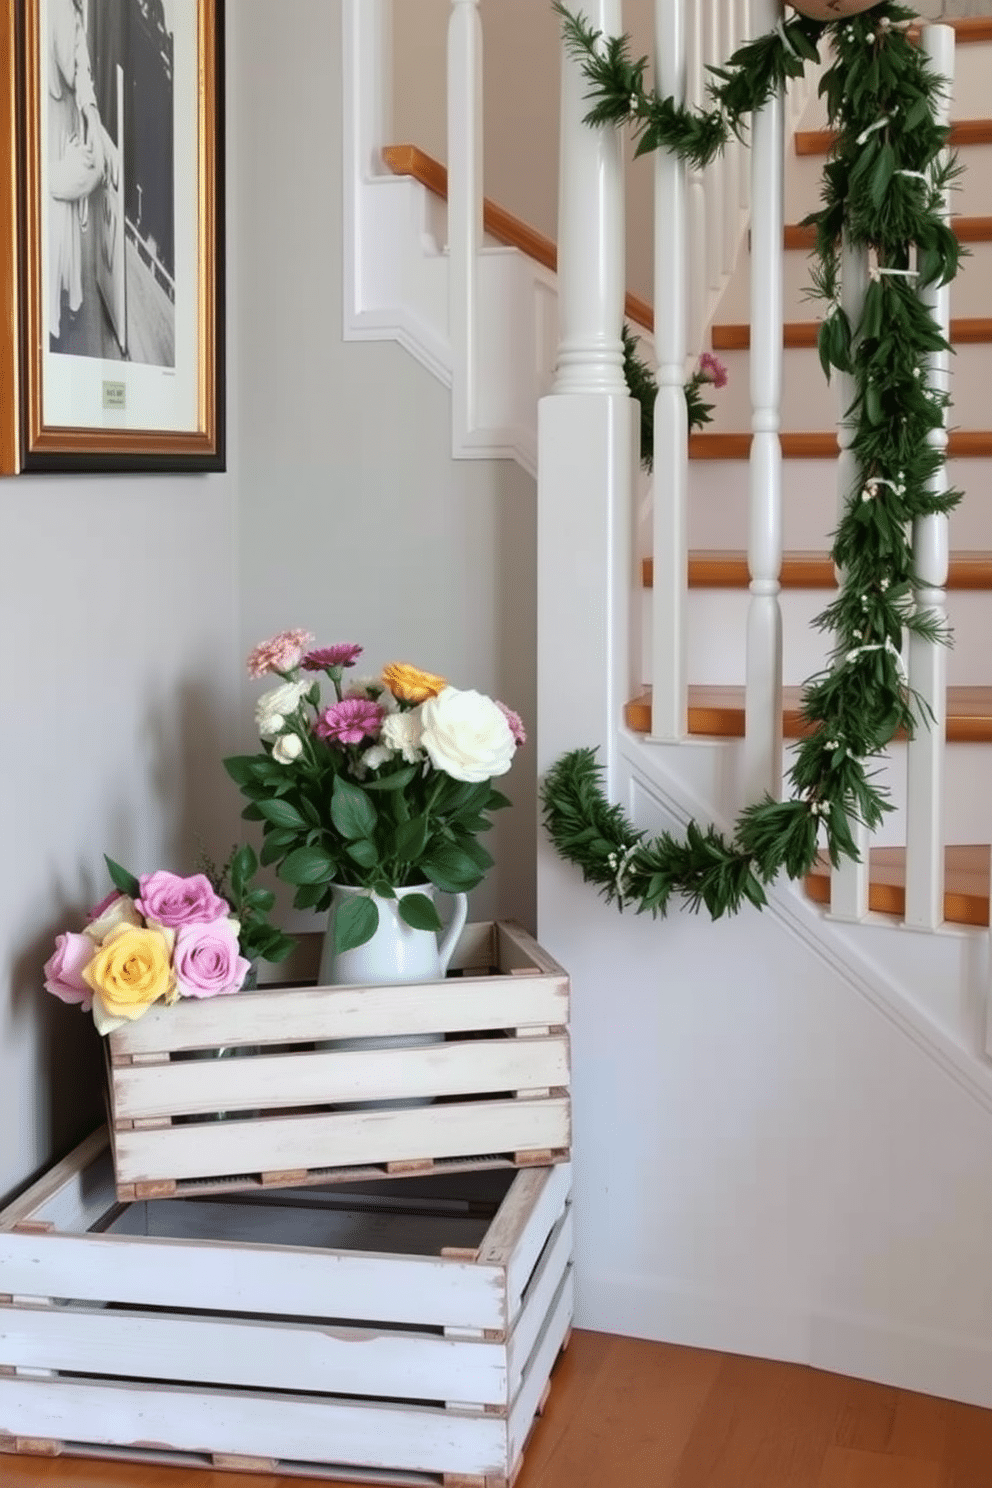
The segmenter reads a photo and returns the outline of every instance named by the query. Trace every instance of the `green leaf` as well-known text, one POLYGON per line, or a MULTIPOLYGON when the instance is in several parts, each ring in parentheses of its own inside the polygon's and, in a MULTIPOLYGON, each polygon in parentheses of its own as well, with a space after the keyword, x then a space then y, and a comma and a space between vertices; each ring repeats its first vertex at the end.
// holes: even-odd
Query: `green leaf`
POLYGON ((496 789, 490 789, 485 805, 483 809, 491 811, 508 808, 513 804, 509 798, 496 789))
POLYGON ((259 867, 259 861, 253 849, 245 843, 234 854, 231 861, 230 874, 232 889, 236 898, 240 899, 247 884, 253 878, 259 867))
POLYGON ((254 757, 244 756, 223 758, 222 764, 227 773, 239 787, 250 783, 254 778, 254 768, 255 761, 254 757))
POLYGON ((331 818, 336 829, 348 840, 372 836, 378 819, 375 809, 363 790, 345 781, 341 776, 335 777, 331 806, 331 818))
POLYGON ((329 892, 325 884, 307 884, 297 888, 293 900, 294 907, 298 909, 313 909, 320 905, 321 901, 325 899, 329 892))
POLYGON ((426 895, 420 894, 403 895, 399 900, 399 913, 404 922, 416 930, 438 931, 443 927, 434 902, 426 895))
POLYGON ((245 896, 242 902, 246 906, 257 913, 266 914, 270 912, 274 906, 276 896, 272 890, 259 888, 252 891, 245 896))
POLYGON ((354 897, 349 897, 347 901, 336 906, 334 912, 334 950, 339 954, 367 943, 373 936, 378 928, 379 918, 378 908, 372 899, 364 894, 354 897))
POLYGON ((302 847, 289 854, 278 868, 278 876, 286 882, 296 885, 325 884, 332 879, 336 866, 336 861, 328 852, 318 847, 302 847))
POLYGON ((420 766, 412 765, 387 776, 376 779, 365 784, 364 789, 368 792, 394 792, 404 790, 420 772, 420 766))
POLYGON ((360 838, 348 844, 345 849, 348 856, 365 869, 375 868, 379 861, 379 854, 374 841, 368 838, 360 838))
POLYGON ((140 895, 140 886, 139 881, 136 877, 104 853, 105 861, 111 881, 120 893, 134 899, 140 895))
POLYGON ((288 801, 281 799, 269 799, 258 802, 259 809, 265 818, 278 827, 299 830, 306 830, 308 823, 299 810, 288 801))
POLYGON ((471 857, 454 844, 441 844, 434 848, 429 859, 421 864, 422 870, 433 883, 446 892, 456 892, 465 891, 475 886, 482 876, 478 866, 471 857))
POLYGON ((425 816, 420 816, 399 824, 394 832, 392 848, 394 856, 405 862, 415 862, 422 854, 426 846, 429 833, 429 819, 425 816))

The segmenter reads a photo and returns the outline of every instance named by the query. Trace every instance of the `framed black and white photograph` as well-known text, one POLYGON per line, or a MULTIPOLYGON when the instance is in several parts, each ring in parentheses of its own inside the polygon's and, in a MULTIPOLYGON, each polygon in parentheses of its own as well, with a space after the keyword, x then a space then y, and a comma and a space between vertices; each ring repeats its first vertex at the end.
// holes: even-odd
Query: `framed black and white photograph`
POLYGON ((222 0, 16 0, 19 21, 18 162, 21 468, 27 470, 203 470, 224 468, 222 0))

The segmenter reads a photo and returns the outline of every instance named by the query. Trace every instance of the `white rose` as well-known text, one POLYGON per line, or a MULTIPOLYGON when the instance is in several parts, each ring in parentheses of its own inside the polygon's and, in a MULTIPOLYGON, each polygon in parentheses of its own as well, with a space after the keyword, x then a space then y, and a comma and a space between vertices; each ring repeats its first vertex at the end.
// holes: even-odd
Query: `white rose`
POLYGON ((380 732, 381 742, 392 750, 400 752, 407 763, 413 763, 423 759, 423 751, 421 747, 422 727, 421 708, 408 711, 391 713, 384 719, 380 732))
POLYGON ((447 686, 440 694, 421 705, 421 743, 434 767, 461 781, 476 783, 504 774, 510 769, 516 746, 507 720, 494 701, 474 690, 460 690, 447 686))
POLYGON ((294 733, 288 733, 280 736, 275 742, 272 752, 272 758, 282 764, 290 764, 298 758, 302 752, 304 746, 299 736, 294 733))
POLYGON ((113 899, 100 916, 84 926, 83 932, 98 946, 102 945, 106 936, 119 924, 126 924, 141 928, 145 922, 135 907, 133 900, 128 896, 121 895, 113 899))
POLYGON ((256 703, 255 716, 260 735, 263 740, 272 740, 281 734, 286 725, 286 716, 294 713, 312 684, 307 681, 301 682, 284 683, 260 696, 256 703))
POLYGON ((393 758, 394 751, 379 742, 371 746, 361 756, 360 763, 366 770, 376 770, 393 758))

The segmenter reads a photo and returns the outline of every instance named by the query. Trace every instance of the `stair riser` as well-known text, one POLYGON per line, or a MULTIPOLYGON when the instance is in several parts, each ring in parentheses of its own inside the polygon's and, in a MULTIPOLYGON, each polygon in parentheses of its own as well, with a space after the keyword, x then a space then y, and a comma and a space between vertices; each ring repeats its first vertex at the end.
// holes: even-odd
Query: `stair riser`
MULTIPOLYGON (((690 590, 687 621, 689 677, 694 684, 741 685, 745 680, 746 628, 750 597, 740 590, 690 590)), ((827 591, 785 590, 780 597, 783 626, 783 678, 785 685, 799 684, 826 665, 831 645, 830 636, 813 627, 812 621, 833 598, 827 591)), ((947 679, 949 685, 982 685, 992 680, 987 634, 988 596, 980 591, 950 591, 948 595, 948 618, 953 631, 953 645, 947 648, 947 679)), ((650 594, 644 594, 645 637, 645 684, 650 682, 650 594)))
MULTIPOLYGON (((826 381, 816 351, 811 349, 786 349, 784 353, 781 428, 787 432, 831 428, 841 412, 838 380, 826 381)), ((951 395, 954 403, 949 418, 950 425, 967 429, 980 429, 992 426, 992 400, 989 395, 989 377, 992 372, 992 344, 968 343, 958 346, 951 360, 951 395)), ((746 350, 718 353, 728 369, 729 379, 726 387, 712 394, 714 409, 712 421, 707 427, 707 432, 733 432, 750 427, 749 354, 746 350)))
MULTIPOLYGON (((992 176, 992 145, 966 145, 957 151, 959 162, 964 168, 952 194, 951 210, 954 214, 984 216, 990 212, 989 180, 992 176)), ((785 221, 798 222, 814 209, 820 201, 822 173, 827 156, 794 156, 789 161, 786 176, 785 221)), ((992 58, 985 83, 986 95, 984 107, 975 117, 988 117, 992 112, 992 58)), ((956 105, 954 117, 965 118, 956 105)))
MULTIPOLYGON (((951 285, 951 312, 953 316, 972 317, 988 316, 992 303, 992 244, 979 242, 966 245, 971 255, 962 260, 960 272, 951 285)), ((783 276, 783 299, 785 320, 814 320, 822 317, 823 301, 808 299, 811 284, 809 254, 798 249, 785 253, 783 276)), ((721 322, 750 321, 750 292, 747 254, 742 254, 741 262, 720 305, 719 318, 721 322)))
MULTIPOLYGON (((690 468, 689 541, 690 548, 746 549, 748 544, 748 511, 749 469, 746 461, 693 461, 690 468)), ((836 525, 836 462, 828 460, 784 460, 783 465, 783 535, 785 548, 821 550, 830 546, 830 534, 836 525)), ((964 490, 966 498, 951 518, 951 548, 965 550, 982 550, 990 545, 989 511, 992 506, 992 460, 961 459, 948 462, 948 483, 964 490)))

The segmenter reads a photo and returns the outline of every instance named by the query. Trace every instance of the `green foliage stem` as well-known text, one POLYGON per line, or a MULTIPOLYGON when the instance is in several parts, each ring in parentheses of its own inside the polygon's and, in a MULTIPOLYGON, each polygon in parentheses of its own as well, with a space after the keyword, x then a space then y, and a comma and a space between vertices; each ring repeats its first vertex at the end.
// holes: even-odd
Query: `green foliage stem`
POLYGON ((798 18, 742 48, 714 76, 709 114, 679 108, 645 87, 646 60, 632 60, 627 39, 604 39, 556 0, 566 39, 590 83, 588 124, 632 125, 639 153, 663 146, 693 166, 704 165, 785 78, 799 75, 827 39, 834 55, 819 84, 837 140, 824 171, 821 209, 806 220, 816 229, 814 292, 828 302, 818 341, 823 370, 849 373, 856 392, 845 417, 857 472, 835 533, 832 557, 842 577, 837 597, 815 621, 833 636, 829 667, 805 684, 801 707, 805 727, 789 775, 792 799, 757 803, 743 812, 729 837, 691 822, 681 843, 666 833, 649 843, 603 797, 592 751, 577 750, 559 760, 543 782, 544 819, 553 843, 610 901, 663 915, 673 894, 716 917, 764 901, 764 887, 782 872, 802 878, 816 863, 821 835, 832 863, 858 856, 851 822, 877 827, 891 807, 874 766, 898 730, 910 735, 929 715, 907 685, 902 650, 908 634, 939 642, 948 638, 929 611, 918 606, 911 534, 916 519, 952 510, 961 493, 941 488, 942 440, 933 437, 944 425, 948 399, 930 380, 928 357, 948 344, 918 292, 929 284, 947 284, 957 272, 960 246, 942 216, 943 195, 957 172, 938 113, 945 85, 906 32, 914 13, 889 1, 856 17, 826 24, 798 18), (839 302, 843 239, 869 256, 870 279, 862 313, 853 325, 839 302))

